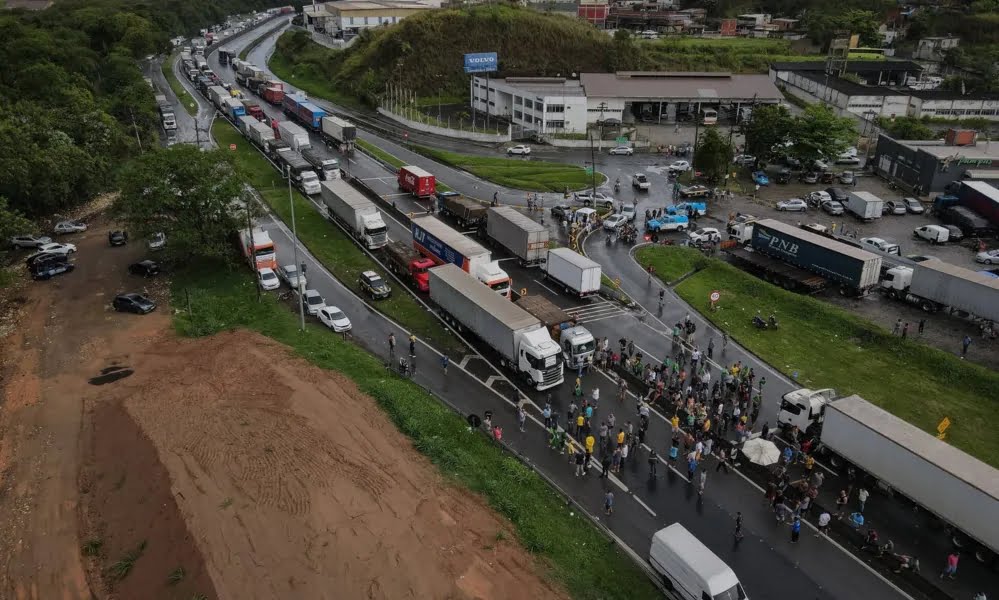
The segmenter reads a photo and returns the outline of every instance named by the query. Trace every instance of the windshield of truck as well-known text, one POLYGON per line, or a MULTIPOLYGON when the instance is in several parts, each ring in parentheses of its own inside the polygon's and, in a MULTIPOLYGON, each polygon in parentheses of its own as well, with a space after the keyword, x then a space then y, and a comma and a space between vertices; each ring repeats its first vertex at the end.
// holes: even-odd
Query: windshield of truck
POLYGON ((504 281, 496 283, 490 285, 490 288, 498 293, 506 292, 510 287, 510 280, 504 280, 504 281))
POLYGON ((307 182, 318 181, 318 177, 315 173, 311 172, 307 172, 302 175, 302 181, 307 182))
POLYGON ((529 365, 532 369, 541 370, 557 366, 560 362, 562 358, 560 352, 552 356, 542 358, 534 356, 528 353, 529 354, 525 354, 529 365), (546 363, 551 363, 546 365, 546 363))
POLYGON ((590 341, 576 346, 575 354, 580 354, 594 351, 595 347, 595 340, 590 341))
POLYGON ((274 250, 273 246, 265 246, 263 247, 259 247, 254 250, 254 255, 258 257, 265 257, 274 254, 274 250))
POLYGON ((387 233, 387 229, 386 225, 381 227, 366 227, 365 230, 368 235, 374 236, 387 233))
POLYGON ((740 584, 737 584, 724 592, 714 595, 713 600, 745 600, 747 596, 740 584))

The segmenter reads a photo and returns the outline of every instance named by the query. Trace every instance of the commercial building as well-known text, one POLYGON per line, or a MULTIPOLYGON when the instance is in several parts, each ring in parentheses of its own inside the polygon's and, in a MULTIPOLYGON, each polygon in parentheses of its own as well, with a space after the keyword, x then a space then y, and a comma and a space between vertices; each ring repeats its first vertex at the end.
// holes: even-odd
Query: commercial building
POLYGON ((952 183, 967 180, 994 180, 999 177, 999 143, 979 142, 973 132, 950 130, 943 140, 909 141, 896 140, 884 134, 880 134, 873 159, 869 163, 877 173, 907 190, 913 190, 917 187, 920 194, 945 192, 952 183))
POLYGON ((316 20, 315 24, 331 35, 339 37, 355 35, 364 29, 397 23, 407 17, 439 7, 433 2, 393 0, 339 0, 316 6, 317 10, 309 9, 316 20))
POLYGON ((962 94, 952 91, 916 89, 902 87, 906 81, 917 79, 923 68, 911 61, 859 61, 847 61, 845 71, 861 82, 845 79, 826 72, 826 63, 822 61, 773 63, 770 68, 770 77, 777 84, 785 87, 789 92, 810 102, 821 102, 831 106, 841 114, 851 114, 865 118, 906 116, 920 118, 924 116, 948 118, 981 117, 992 120, 999 120, 999 93, 978 93, 962 94))
POLYGON ((700 120, 713 112, 720 123, 745 117, 753 105, 780 103, 783 96, 766 75, 741 75, 726 73, 619 72, 615 73, 582 73, 578 79, 528 77, 498 78, 472 77, 471 102, 475 110, 505 117, 517 125, 541 134, 562 133, 585 133, 589 125, 601 124, 610 125, 638 123, 661 124, 700 120))

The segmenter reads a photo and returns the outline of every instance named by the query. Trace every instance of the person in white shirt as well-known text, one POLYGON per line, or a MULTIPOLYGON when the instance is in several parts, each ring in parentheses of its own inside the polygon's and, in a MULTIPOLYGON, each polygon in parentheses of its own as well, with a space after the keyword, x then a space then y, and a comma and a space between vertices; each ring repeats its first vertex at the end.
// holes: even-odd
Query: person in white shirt
POLYGON ((831 515, 827 512, 823 512, 820 516, 818 520, 818 533, 815 533, 816 537, 823 534, 828 535, 828 527, 831 520, 831 515))

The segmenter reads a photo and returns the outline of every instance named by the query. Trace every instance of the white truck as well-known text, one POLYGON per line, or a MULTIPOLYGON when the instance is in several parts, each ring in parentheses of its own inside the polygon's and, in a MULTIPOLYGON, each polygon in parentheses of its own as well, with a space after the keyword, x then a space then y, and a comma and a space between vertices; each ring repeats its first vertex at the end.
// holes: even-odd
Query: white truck
POLYGON ((174 113, 170 112, 164 112, 161 116, 162 120, 163 128, 168 131, 177 129, 177 125, 176 120, 174 113))
POLYGON ((224 111, 224 104, 225 100, 231 97, 230 91, 221 86, 212 86, 208 88, 209 98, 216 109, 224 111))
POLYGON ((321 196, 326 207, 329 218, 344 226, 350 234, 367 248, 373 250, 385 246, 388 242, 387 228, 377 207, 359 191, 342 179, 334 179, 321 182, 321 196))
POLYGON ((289 147, 297 152, 301 152, 305 148, 309 148, 311 144, 309 135, 307 131, 293 122, 285 120, 278 123, 278 131, 280 139, 289 144, 289 147))
POLYGON ((246 137, 254 144, 260 148, 263 149, 268 141, 275 139, 275 135, 271 127, 250 117, 245 117, 255 122, 248 124, 246 133, 246 137))
POLYGON ((311 164, 318 175, 324 180, 341 179, 341 172, 338 161, 334 158, 322 156, 318 149, 310 147, 306 148, 301 151, 302 156, 311 164))
POLYGON ((840 470, 852 465, 928 511, 956 530, 951 533, 956 546, 965 546, 968 537, 975 542, 973 550, 978 558, 990 560, 999 550, 999 471, 855 395, 838 399, 834 390, 798 389, 783 395, 777 421, 783 427, 797 426, 801 430, 820 437, 820 450, 826 454, 832 466, 840 470))
POLYGON ((561 347, 563 359, 570 368, 574 369, 586 362, 594 354, 596 347, 596 340, 590 331, 581 325, 574 324, 573 317, 557 306, 546 297, 539 295, 523 295, 514 302, 521 308, 540 320, 543 325, 551 332, 551 337, 558 342, 561 347))
POLYGON ((508 300, 492 292, 454 264, 446 264, 429 269, 430 299, 439 307, 441 315, 458 333, 472 332, 499 355, 503 366, 511 369, 520 375, 536 389, 543 390, 558 386, 564 381, 562 355, 559 347, 551 338, 547 330, 537 318, 508 300))
POLYGON ((244 137, 249 138, 249 131, 253 123, 255 122, 259 123, 256 118, 245 115, 239 117, 236 121, 237 127, 241 133, 244 137))
POLYGON ((915 304, 927 312, 934 312, 947 308, 994 321, 999 321, 999 279, 943 262, 935 257, 909 266, 898 266, 888 269, 880 284, 881 290, 891 298, 915 304))
POLYGON ((324 140, 337 144, 343 144, 352 145, 356 137, 356 126, 352 123, 344 119, 330 115, 322 118, 320 131, 324 140))
POLYGON ((491 240, 517 257, 520 265, 525 266, 533 266, 541 264, 546 259, 549 240, 549 233, 547 228, 512 207, 505 206, 489 208, 487 215, 486 224, 487 235, 491 240))
POLYGON ((542 269, 546 278, 560 285, 565 293, 580 297, 584 297, 598 293, 601 285, 601 268, 599 264, 567 248, 555 248, 548 251, 546 261, 542 269))
POLYGON ((847 193, 847 199, 845 203, 845 209, 859 219, 865 222, 869 222, 881 218, 884 206, 884 201, 871 193, 864 191, 852 191, 847 193))

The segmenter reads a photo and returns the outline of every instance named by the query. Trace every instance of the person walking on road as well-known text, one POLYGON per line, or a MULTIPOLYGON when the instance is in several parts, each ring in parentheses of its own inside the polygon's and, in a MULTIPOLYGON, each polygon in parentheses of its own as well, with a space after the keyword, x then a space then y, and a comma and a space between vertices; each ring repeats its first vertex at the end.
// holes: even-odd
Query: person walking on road
POLYGON ((836 500, 836 518, 841 520, 845 512, 848 501, 848 496, 847 491, 844 489, 840 491, 838 496, 836 500))
POLYGON ((546 403, 542 412, 544 420, 544 426, 546 430, 551 428, 552 422, 552 409, 550 404, 546 402, 546 403))
POLYGON ((449 364, 449 358, 447 354, 443 354, 441 359, 442 369, 444 375, 447 375, 447 372, 449 364))
POLYGON ((801 521, 799 517, 795 516, 793 521, 791 525, 791 543, 798 543, 801 527, 801 521))
POLYGON ((523 433, 525 430, 526 415, 526 411, 522 403, 521 405, 518 406, 518 410, 517 417, 519 430, 523 433))
POLYGON ((859 512, 863 513, 865 509, 865 505, 867 500, 869 496, 869 492, 863 486, 858 492, 859 512))
POLYGON ((734 536, 736 542, 740 541, 745 537, 742 531, 743 525, 743 517, 741 512, 737 512, 735 527, 734 536))
POLYGON ((416 348, 416 336, 412 334, 409 338, 409 353, 411 358, 415 358, 416 348))
POLYGON ((718 450, 718 464, 716 467, 716 471, 723 470, 725 474, 729 474, 728 457, 728 450, 723 447, 718 450))
POLYGON ((654 448, 651 448, 649 454, 648 458, 650 478, 656 478, 657 474, 658 456, 654 448))
POLYGON ((920 336, 923 334, 925 326, 926 321, 925 317, 919 321, 918 328, 918 335, 920 336))
POLYGON ((388 337, 389 354, 390 364, 394 361, 396 344, 396 339, 394 333, 390 333, 388 337))
POLYGON ((709 341, 707 348, 707 357, 710 361, 713 357, 714 343, 713 336, 709 341))
POLYGON ((950 579, 954 579, 957 571, 960 556, 960 552, 954 551, 947 556, 945 570, 940 574, 939 578, 942 579, 946 576, 950 579))
POLYGON ((701 471, 699 475, 698 494, 699 497, 702 497, 705 489, 707 476, 707 472, 706 469, 701 471))
POLYGON ((828 530, 831 519, 831 515, 827 512, 823 512, 819 517, 818 522, 817 532, 814 536, 818 537, 821 535, 828 535, 828 530))
POLYGON ((588 434, 584 441, 586 452, 586 466, 588 467, 590 459, 591 459, 596 440, 592 434, 588 434))
POLYGON ((578 448, 575 454, 575 476, 579 477, 585 474, 586 455, 582 448, 578 448))
POLYGON ((602 470, 600 478, 607 478, 611 469, 612 465, 612 456, 608 453, 603 453, 601 460, 601 466, 602 470))
POLYGON ((892 335, 895 336, 899 335, 902 325, 902 319, 898 318, 894 325, 892 332, 892 335))
POLYGON ((962 341, 962 348, 961 359, 964 359, 967 353, 968 348, 972 342, 970 335, 965 335, 962 341))
POLYGON ((612 491, 608 491, 605 496, 604 507, 606 515, 612 515, 613 511, 614 495, 612 491))

